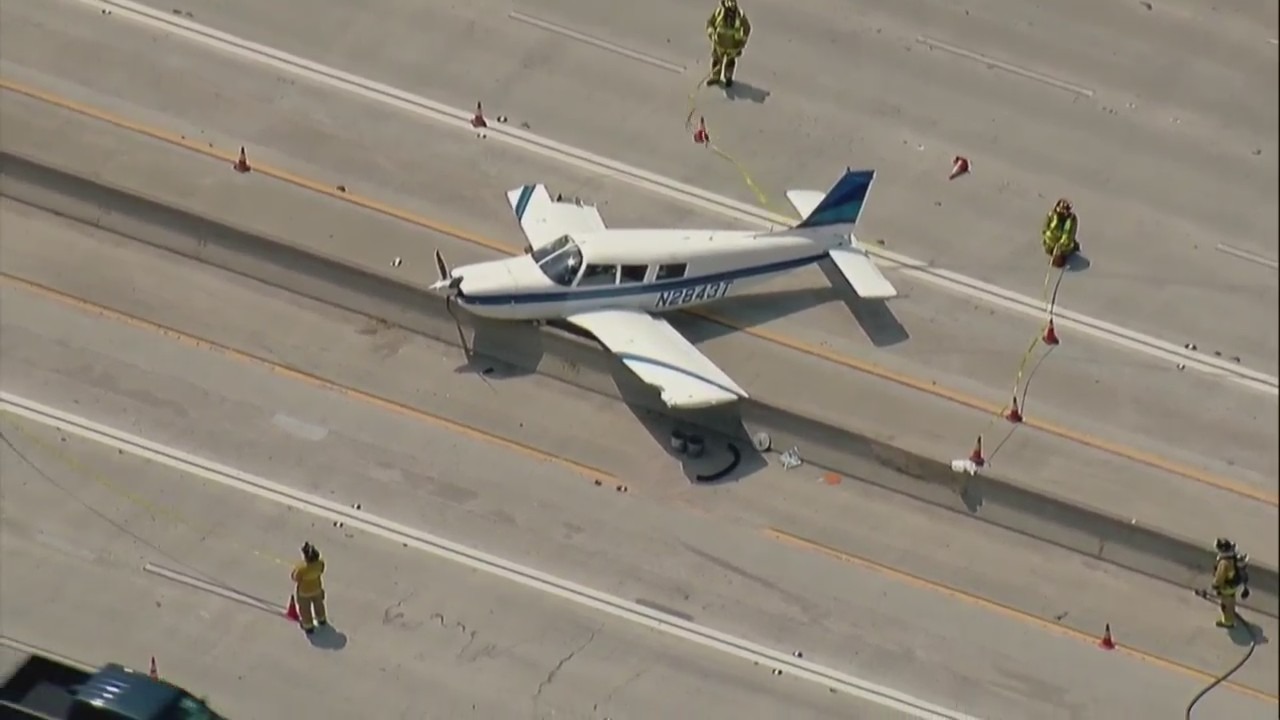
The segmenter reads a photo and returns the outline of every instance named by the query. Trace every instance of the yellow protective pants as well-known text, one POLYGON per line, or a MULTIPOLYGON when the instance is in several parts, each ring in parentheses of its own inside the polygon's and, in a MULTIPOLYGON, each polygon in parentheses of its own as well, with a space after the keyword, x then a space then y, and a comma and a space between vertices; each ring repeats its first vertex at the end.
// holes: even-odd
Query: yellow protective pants
POLYGON ((1051 233, 1045 233, 1042 239, 1045 254, 1052 256, 1056 254, 1065 257, 1069 256, 1076 251, 1078 246, 1075 241, 1064 235, 1058 235, 1051 233))
POLYGON ((300 624, 304 630, 314 629, 316 623, 323 624, 327 623, 327 615, 325 603, 325 594, 323 590, 317 594, 306 596, 296 594, 296 600, 300 622, 300 624))
POLYGON ((737 61, 742 52, 742 48, 731 48, 712 45, 712 50, 710 79, 722 82, 732 82, 737 61))
POLYGON ((1236 619, 1236 590, 1233 588, 1221 592, 1219 595, 1219 605, 1221 614, 1221 618, 1217 624, 1222 627, 1234 627, 1236 619))

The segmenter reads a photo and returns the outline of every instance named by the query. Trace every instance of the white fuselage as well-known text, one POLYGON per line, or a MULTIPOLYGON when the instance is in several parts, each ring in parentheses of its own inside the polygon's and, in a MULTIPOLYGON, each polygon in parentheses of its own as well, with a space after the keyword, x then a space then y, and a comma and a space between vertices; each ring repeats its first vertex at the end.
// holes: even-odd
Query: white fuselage
POLYGON ((825 228, 816 233, 774 234, 726 231, 609 230, 564 239, 559 250, 544 247, 524 256, 463 266, 453 271, 450 277, 462 279, 457 288, 457 301, 470 312, 485 317, 507 320, 535 320, 559 318, 590 310, 627 308, 659 313, 690 308, 734 296, 778 276, 822 260, 829 249, 850 244, 850 236, 825 228))

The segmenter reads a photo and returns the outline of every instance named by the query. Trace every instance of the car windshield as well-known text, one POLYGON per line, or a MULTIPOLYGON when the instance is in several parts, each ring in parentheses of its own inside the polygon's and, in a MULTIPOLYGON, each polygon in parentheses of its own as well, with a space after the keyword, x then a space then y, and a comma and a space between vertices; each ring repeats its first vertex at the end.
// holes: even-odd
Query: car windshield
POLYGON ((533 252, 533 257, 544 274, 552 281, 561 286, 571 287, 582 266, 583 258, 580 248, 567 235, 533 252))

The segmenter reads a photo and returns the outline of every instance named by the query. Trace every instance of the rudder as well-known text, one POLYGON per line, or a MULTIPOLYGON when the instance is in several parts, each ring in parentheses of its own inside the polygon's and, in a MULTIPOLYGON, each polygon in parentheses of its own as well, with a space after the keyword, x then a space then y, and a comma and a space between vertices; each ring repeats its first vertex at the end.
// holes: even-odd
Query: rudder
POLYGON ((866 170, 854 171, 849 169, 832 187, 821 200, 795 228, 811 228, 838 225, 854 225, 860 216, 875 176, 875 170, 866 170))

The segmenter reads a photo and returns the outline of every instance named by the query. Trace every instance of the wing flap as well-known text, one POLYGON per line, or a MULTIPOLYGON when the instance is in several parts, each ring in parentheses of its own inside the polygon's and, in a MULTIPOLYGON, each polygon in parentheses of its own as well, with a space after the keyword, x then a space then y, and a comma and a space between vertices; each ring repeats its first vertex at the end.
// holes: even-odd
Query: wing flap
POLYGON ((747 393, 667 322, 639 310, 612 309, 578 313, 564 318, 593 335, 643 381, 658 388, 664 401, 669 407, 686 409, 703 408, 727 403, 747 397, 747 393))
POLYGON ((606 227, 601 216, 595 207, 562 200, 558 201, 552 198, 544 184, 523 186, 506 192, 509 202, 532 250, 547 244, 566 234, 604 231, 606 227))
POLYGON ((889 299, 897 296, 897 290, 885 277, 866 252, 859 248, 836 248, 829 251, 829 256, 838 270, 859 297, 866 299, 889 299))

